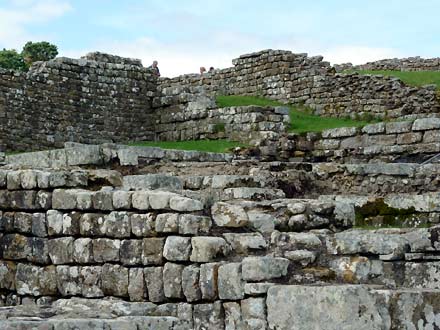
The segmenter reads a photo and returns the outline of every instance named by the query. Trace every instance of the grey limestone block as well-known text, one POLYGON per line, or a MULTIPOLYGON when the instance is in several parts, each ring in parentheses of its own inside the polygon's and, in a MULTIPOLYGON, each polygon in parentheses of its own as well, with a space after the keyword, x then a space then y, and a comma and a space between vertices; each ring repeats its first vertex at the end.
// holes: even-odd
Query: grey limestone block
POLYGON ((112 239, 104 238, 98 238, 92 240, 93 257, 94 261, 98 263, 105 262, 116 262, 120 260, 120 255, 119 253, 121 245, 121 241, 112 239))
POLYGON ((86 264, 94 262, 93 253, 93 240, 90 238, 79 238, 74 241, 73 246, 73 259, 75 263, 86 264))
POLYGON ((257 281, 268 280, 282 277, 286 275, 289 264, 290 263, 288 259, 276 257, 264 256, 266 257, 247 257, 243 259, 242 264, 242 271, 243 279, 249 281, 257 281))
POLYGON ((82 287, 81 292, 82 296, 89 298, 95 298, 104 296, 102 289, 102 266, 80 266, 81 284, 82 287))
POLYGON ((217 202, 212 206, 211 211, 214 222, 217 226, 224 227, 244 227, 248 224, 249 220, 248 216, 242 206, 223 202, 217 202))
POLYGON ((230 251, 230 247, 224 239, 219 237, 200 236, 198 237, 193 237, 191 240, 192 248, 192 252, 190 258, 191 262, 209 262, 213 261, 217 258, 222 256, 226 256, 230 251))
POLYGON ((163 277, 164 293, 165 297, 170 298, 184 298, 182 287, 182 274, 184 267, 183 265, 167 262, 163 269, 163 277))
POLYGON ((182 276, 182 287, 183 293, 189 303, 190 302, 201 300, 202 296, 199 283, 200 272, 200 268, 195 265, 189 265, 183 269, 182 276))
POLYGON ((74 237, 63 237, 61 238, 49 239, 48 243, 49 255, 51 260, 54 265, 65 264, 69 264, 73 262, 73 257, 74 237))
POLYGON ((150 237, 156 235, 155 226, 155 215, 152 213, 147 213, 145 214, 130 214, 130 220, 131 230, 132 234, 138 237, 150 237))
POLYGON ((207 329, 212 330, 224 330, 225 325, 224 316, 224 312, 222 304, 220 301, 216 301, 216 302, 208 304, 195 304, 193 309, 194 329, 199 330, 207 329))
POLYGON ((131 225, 130 220, 129 213, 122 211, 114 211, 109 214, 104 216, 104 222, 101 228, 102 233, 108 237, 123 238, 130 237, 131 231, 131 225))
POLYGON ((98 191, 93 194, 92 199, 93 208, 97 210, 109 211, 113 210, 113 191, 101 190, 102 191, 98 191))
POLYGON ((211 218, 206 216, 195 215, 189 214, 182 214, 178 221, 178 228, 179 234, 187 235, 191 235, 208 234, 211 228, 212 224, 211 218))
POLYGON ((165 238, 144 238, 142 245, 142 261, 143 265, 161 265, 163 258, 163 249, 165 241, 165 238))
POLYGON ((165 243, 163 252, 163 256, 169 261, 189 261, 191 253, 191 237, 173 236, 168 236, 165 243))
POLYGON ((186 197, 180 196, 175 196, 170 198, 170 208, 175 211, 183 212, 187 212, 200 211, 204 209, 203 203, 201 201, 186 197))
POLYGON ((149 301, 156 303, 162 302, 165 300, 163 280, 163 267, 145 267, 144 270, 144 274, 145 284, 147 288, 149 301))
POLYGON ((204 263, 200 265, 200 269, 199 284, 201 290, 202 296, 204 300, 214 301, 218 296, 218 270, 221 264, 219 263, 204 263))
POLYGON ((131 239, 126 239, 121 242, 120 251, 120 260, 123 265, 138 265, 142 264, 142 240, 138 239, 139 240, 131 239))
POLYGON ((104 264, 102 267, 101 282, 102 280, 102 290, 105 295, 121 297, 128 297, 129 276, 129 272, 128 268, 123 267, 119 265, 109 264, 104 264))
POLYGON ((76 266, 61 266, 56 266, 56 277, 57 289, 61 296, 71 296, 80 295, 82 292, 82 288, 80 272, 80 267, 76 266))
POLYGON ((32 247, 30 238, 17 234, 7 234, 0 238, 0 250, 2 251, 2 255, 3 259, 10 260, 26 260, 28 256, 32 255, 32 247))
POLYGON ((146 294, 146 290, 144 278, 144 273, 142 268, 130 268, 129 271, 129 277, 128 294, 131 302, 132 301, 143 301, 145 298, 146 294))
POLYGON ((241 263, 226 263, 228 264, 221 265, 218 270, 218 288, 219 298, 223 300, 239 300, 244 298, 244 282, 242 274, 242 267, 241 263))
POLYGON ((176 233, 178 232, 179 220, 180 215, 177 213, 163 213, 157 215, 155 223, 155 228, 156 232, 161 233, 176 233))

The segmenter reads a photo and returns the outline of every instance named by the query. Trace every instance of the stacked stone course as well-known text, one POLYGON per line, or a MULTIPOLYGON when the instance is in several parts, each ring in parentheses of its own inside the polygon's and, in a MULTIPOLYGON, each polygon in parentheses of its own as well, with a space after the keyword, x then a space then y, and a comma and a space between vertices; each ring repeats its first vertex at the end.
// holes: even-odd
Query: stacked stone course
POLYGON ((422 58, 418 56, 414 57, 404 58, 399 59, 397 58, 380 60, 360 65, 354 65, 350 63, 338 64, 334 66, 337 72, 341 72, 345 70, 381 70, 404 71, 440 71, 440 58, 422 58))

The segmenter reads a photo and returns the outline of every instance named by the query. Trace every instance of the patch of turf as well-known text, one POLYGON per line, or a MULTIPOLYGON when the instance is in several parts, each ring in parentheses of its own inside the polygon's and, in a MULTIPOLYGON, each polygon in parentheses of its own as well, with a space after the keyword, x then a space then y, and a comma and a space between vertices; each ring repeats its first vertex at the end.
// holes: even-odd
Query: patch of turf
POLYGON ((254 105, 261 106, 285 106, 289 107, 289 111, 291 122, 290 132, 300 133, 311 132, 319 132, 327 129, 343 127, 360 127, 372 122, 373 121, 357 120, 342 118, 323 117, 311 114, 311 110, 304 107, 283 104, 283 103, 261 97, 249 96, 242 96, 232 95, 230 96, 218 96, 216 100, 219 107, 242 106, 254 105))
POLYGON ((361 74, 378 74, 386 76, 391 76, 399 78, 406 84, 412 86, 421 86, 431 84, 435 84, 440 91, 440 71, 411 71, 407 72, 403 71, 381 70, 360 70, 358 71, 346 71, 349 72, 357 72, 361 74))
POLYGON ((128 144, 131 146, 142 146, 157 147, 166 149, 188 150, 209 152, 218 153, 227 153, 232 149, 236 147, 241 147, 246 146, 239 142, 232 141, 226 140, 191 140, 189 141, 147 141, 135 142, 128 144))

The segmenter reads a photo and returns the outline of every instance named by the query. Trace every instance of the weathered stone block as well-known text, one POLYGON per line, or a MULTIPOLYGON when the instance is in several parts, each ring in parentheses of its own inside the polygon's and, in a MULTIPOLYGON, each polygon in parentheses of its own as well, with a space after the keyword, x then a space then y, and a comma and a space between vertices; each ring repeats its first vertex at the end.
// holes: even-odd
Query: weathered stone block
POLYGON ((128 294, 131 302, 132 301, 143 301, 146 295, 144 276, 143 269, 141 268, 130 268, 129 271, 129 277, 128 294))
POLYGON ((206 263, 200 265, 200 283, 199 283, 203 300, 209 300, 214 301, 218 296, 218 268, 220 267, 220 263, 206 263))
POLYGON ((131 231, 129 214, 124 211, 113 211, 108 215, 104 216, 104 222, 101 228, 101 232, 105 235, 109 237, 122 238, 130 237, 131 231))
POLYGON ((194 305, 193 317, 194 319, 194 329, 197 330, 209 329, 210 330, 224 330, 225 323, 224 322, 224 312, 223 307, 220 301, 218 301, 212 304, 198 304, 194 305))
POLYGON ((82 291, 82 287, 80 273, 80 268, 76 266, 70 267, 72 266, 56 266, 56 278, 57 288, 59 292, 62 296, 71 296, 80 295, 82 291))
POLYGON ((214 222, 217 226, 224 227, 243 227, 247 225, 249 221, 248 215, 243 208, 239 205, 230 204, 222 202, 217 202, 212 206, 211 211, 214 222))
POLYGON ((137 191, 132 193, 132 204, 133 208, 141 210, 146 210, 150 209, 149 198, 149 192, 147 191, 137 191))
POLYGON ((199 211, 203 210, 203 203, 197 200, 181 196, 174 196, 170 198, 170 208, 173 210, 181 212, 188 212, 199 211))
POLYGON ((68 264, 73 262, 73 255, 74 237, 64 237, 62 238, 51 239, 48 241, 49 255, 51 260, 53 264, 57 265, 62 264, 68 264))
POLYGON ((398 134, 397 137, 397 144, 413 144, 422 141, 422 133, 418 132, 413 132, 415 133, 406 133, 398 134))
POLYGON ((94 261, 93 256, 92 243, 92 239, 90 238, 79 238, 74 241, 73 246, 73 258, 74 262, 79 263, 85 263, 83 264, 91 263, 94 261))
POLYGON ((209 233, 211 226, 211 218, 206 216, 201 216, 189 214, 184 214, 180 216, 178 222, 178 226, 179 234, 190 235, 206 234, 209 233))
POLYGON ((145 265, 160 265, 163 259, 162 254, 163 256, 163 250, 165 239, 163 238, 143 238, 142 255, 142 263, 145 265))
POLYGON ((242 272, 244 280, 253 281, 257 281, 268 280, 285 276, 287 272, 289 264, 289 260, 284 258, 272 257, 266 256, 264 257, 248 257, 243 259, 242 264, 242 272))
POLYGON ((32 234, 39 237, 47 237, 47 231, 46 214, 42 213, 36 213, 32 214, 32 234))
POLYGON ((130 239, 126 240, 123 240, 121 244, 120 251, 120 259, 123 265, 138 265, 142 264, 142 240, 135 240, 130 239))
POLYGON ((163 255, 167 260, 172 261, 189 261, 190 256, 191 252, 191 237, 172 236, 168 236, 165 243, 164 248, 163 255))
POLYGON ((222 234, 231 247, 233 251, 239 254, 247 254, 249 251, 265 249, 267 247, 267 243, 262 235, 258 233, 243 233, 241 234, 229 233, 222 234))
POLYGON ((148 267, 144 269, 144 273, 145 283, 148 290, 148 299, 153 302, 157 303, 165 300, 164 290, 163 277, 163 267, 148 267))
POLYGON ((12 262, 8 261, 0 260, 0 288, 3 289, 14 291, 16 287, 15 283, 16 283, 15 279, 16 275, 16 264, 12 262))
POLYGON ((99 263, 102 262, 115 262, 120 260, 119 252, 121 244, 121 240, 114 240, 106 238, 99 238, 93 240, 93 255, 94 261, 99 263))
POLYGON ((113 192, 113 208, 116 209, 129 209, 131 206, 131 198, 132 192, 122 190, 118 190, 113 192))
POLYGON ((81 282, 82 287, 81 292, 84 297, 89 298, 95 298, 104 296, 101 286, 101 282, 102 268, 101 266, 84 266, 80 268, 81 282))
POLYGON ((56 189, 53 191, 52 198, 52 206, 54 209, 63 210, 71 210, 76 208, 77 204, 76 191, 74 190, 56 189))
POLYGON ((183 294, 182 285, 182 274, 184 267, 183 265, 167 262, 163 269, 163 277, 164 293, 165 297, 170 298, 184 298, 183 294))
POLYGON ((190 258, 191 262, 209 262, 220 256, 224 256, 228 254, 230 250, 229 246, 223 238, 217 237, 193 237, 191 240, 192 248, 192 252, 190 258))
POLYGON ((440 128, 440 118, 420 118, 422 119, 417 119, 413 122, 412 129, 414 131, 428 130, 440 128))
POLYGON ((177 233, 178 231, 179 219, 180 215, 176 213, 165 213, 157 215, 155 224, 155 228, 156 232, 161 233, 177 233))
POLYGON ((200 300, 202 296, 199 284, 200 268, 195 265, 191 265, 184 268, 182 274, 182 287, 183 293, 187 301, 192 302, 200 300))
POLYGON ((221 265, 218 270, 218 288, 219 298, 223 300, 238 300, 243 299, 244 295, 244 286, 245 282, 243 281, 242 272, 242 267, 241 263, 226 263, 228 264, 221 265))
POLYGON ((143 237, 154 236, 156 235, 155 226, 155 216, 151 213, 145 214, 130 214, 130 221, 132 234, 138 237, 143 237))
POLYGON ((100 236, 104 234, 102 231, 102 227, 104 223, 105 219, 105 215, 104 214, 96 213, 86 213, 84 214, 83 214, 80 220, 80 234, 83 236, 89 236, 91 237, 96 236, 100 236))
POLYGON ((113 210, 113 191, 101 190, 102 191, 98 191, 93 194, 92 199, 93 208, 97 210, 102 210, 106 211, 113 210))
POLYGON ((21 260, 19 259, 25 260, 28 256, 32 255, 32 248, 30 238, 17 234, 7 234, 0 238, 0 251, 2 251, 2 256, 4 259, 15 260, 21 260))
POLYGON ((128 297, 129 274, 128 269, 119 265, 105 264, 102 267, 102 272, 101 276, 102 282, 102 290, 105 296, 106 295, 124 297, 128 297))

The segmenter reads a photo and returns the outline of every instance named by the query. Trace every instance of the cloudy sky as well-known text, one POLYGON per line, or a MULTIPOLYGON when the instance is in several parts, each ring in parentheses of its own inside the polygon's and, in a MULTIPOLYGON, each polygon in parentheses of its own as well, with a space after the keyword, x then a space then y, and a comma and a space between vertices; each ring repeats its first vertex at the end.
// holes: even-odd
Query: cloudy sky
POLYGON ((0 0, 0 48, 14 48, 20 50, 25 42, 46 40, 58 45, 61 56, 78 57, 95 50, 142 59, 144 65, 148 65, 156 58, 163 76, 173 76, 184 73, 197 72, 200 66, 221 68, 231 66, 231 60, 241 54, 268 48, 290 50, 301 53, 306 52, 312 55, 323 55, 325 59, 333 63, 351 62, 357 64, 382 58, 416 56, 433 57, 440 56, 440 0, 367 0, 363 1, 343 0, 125 0, 0 0))

